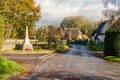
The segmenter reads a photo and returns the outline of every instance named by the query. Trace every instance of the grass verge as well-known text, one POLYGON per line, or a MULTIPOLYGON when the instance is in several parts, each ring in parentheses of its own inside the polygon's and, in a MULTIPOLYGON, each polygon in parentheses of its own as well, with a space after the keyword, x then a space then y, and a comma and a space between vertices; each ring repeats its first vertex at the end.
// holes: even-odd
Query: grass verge
POLYGON ((19 74, 27 70, 18 64, 12 61, 6 59, 2 57, 0 57, 0 80, 6 80, 12 76, 17 75, 15 74, 19 74))
POLYGON ((108 56, 104 58, 107 60, 113 61, 117 62, 120 62, 120 57, 116 56, 108 56))
POLYGON ((103 51, 104 47, 95 45, 87 45, 91 51, 103 51))

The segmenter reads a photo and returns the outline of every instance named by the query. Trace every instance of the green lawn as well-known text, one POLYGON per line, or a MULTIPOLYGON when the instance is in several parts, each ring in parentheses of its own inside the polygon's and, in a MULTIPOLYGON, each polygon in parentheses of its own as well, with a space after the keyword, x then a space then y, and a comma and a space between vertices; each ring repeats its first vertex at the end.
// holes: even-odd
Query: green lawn
POLYGON ((103 51, 104 47, 95 45, 87 45, 91 51, 103 51))
POLYGON ((25 68, 24 68, 18 64, 12 61, 6 59, 2 57, 0 57, 0 80, 5 80, 9 78, 14 75, 21 73, 25 71, 25 68))
POLYGON ((104 58, 107 60, 113 61, 117 62, 120 62, 120 57, 116 56, 108 56, 104 58))

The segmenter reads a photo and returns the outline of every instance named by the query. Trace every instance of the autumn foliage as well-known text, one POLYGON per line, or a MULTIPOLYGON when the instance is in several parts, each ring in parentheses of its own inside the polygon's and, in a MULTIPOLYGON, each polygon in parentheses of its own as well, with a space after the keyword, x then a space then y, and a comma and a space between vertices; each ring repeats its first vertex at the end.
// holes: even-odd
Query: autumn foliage
POLYGON ((11 28, 12 29, 10 33, 9 31, 10 36, 8 37, 15 38, 23 38, 25 33, 25 28, 26 26, 30 27, 34 27, 32 26, 36 23, 35 22, 39 20, 40 16, 40 7, 37 5, 36 5, 34 0, 0 0, 0 14, 5 17, 5 24, 10 26, 6 27, 9 28, 11 28))

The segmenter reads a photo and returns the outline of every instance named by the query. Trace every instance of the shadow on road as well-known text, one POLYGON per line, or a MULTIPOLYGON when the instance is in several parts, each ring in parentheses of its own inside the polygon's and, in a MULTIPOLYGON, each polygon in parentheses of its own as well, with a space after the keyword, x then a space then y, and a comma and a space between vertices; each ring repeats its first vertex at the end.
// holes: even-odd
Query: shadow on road
POLYGON ((53 72, 47 72, 39 73, 35 76, 30 79, 33 80, 39 80, 37 79, 42 80, 42 79, 45 80, 43 79, 48 80, 56 80, 54 79, 59 80, 114 80, 112 79, 103 77, 95 76, 88 76, 80 74, 78 75, 79 74, 75 74, 71 72, 59 71, 55 72, 51 71, 53 72))

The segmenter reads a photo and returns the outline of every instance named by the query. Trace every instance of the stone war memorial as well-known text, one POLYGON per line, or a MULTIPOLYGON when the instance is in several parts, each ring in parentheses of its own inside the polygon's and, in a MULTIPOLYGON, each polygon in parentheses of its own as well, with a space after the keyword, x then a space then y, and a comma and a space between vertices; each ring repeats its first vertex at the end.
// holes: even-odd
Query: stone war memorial
POLYGON ((24 41, 23 47, 23 51, 32 51, 33 49, 33 45, 30 43, 29 38, 28 30, 28 26, 26 26, 26 35, 24 41))

